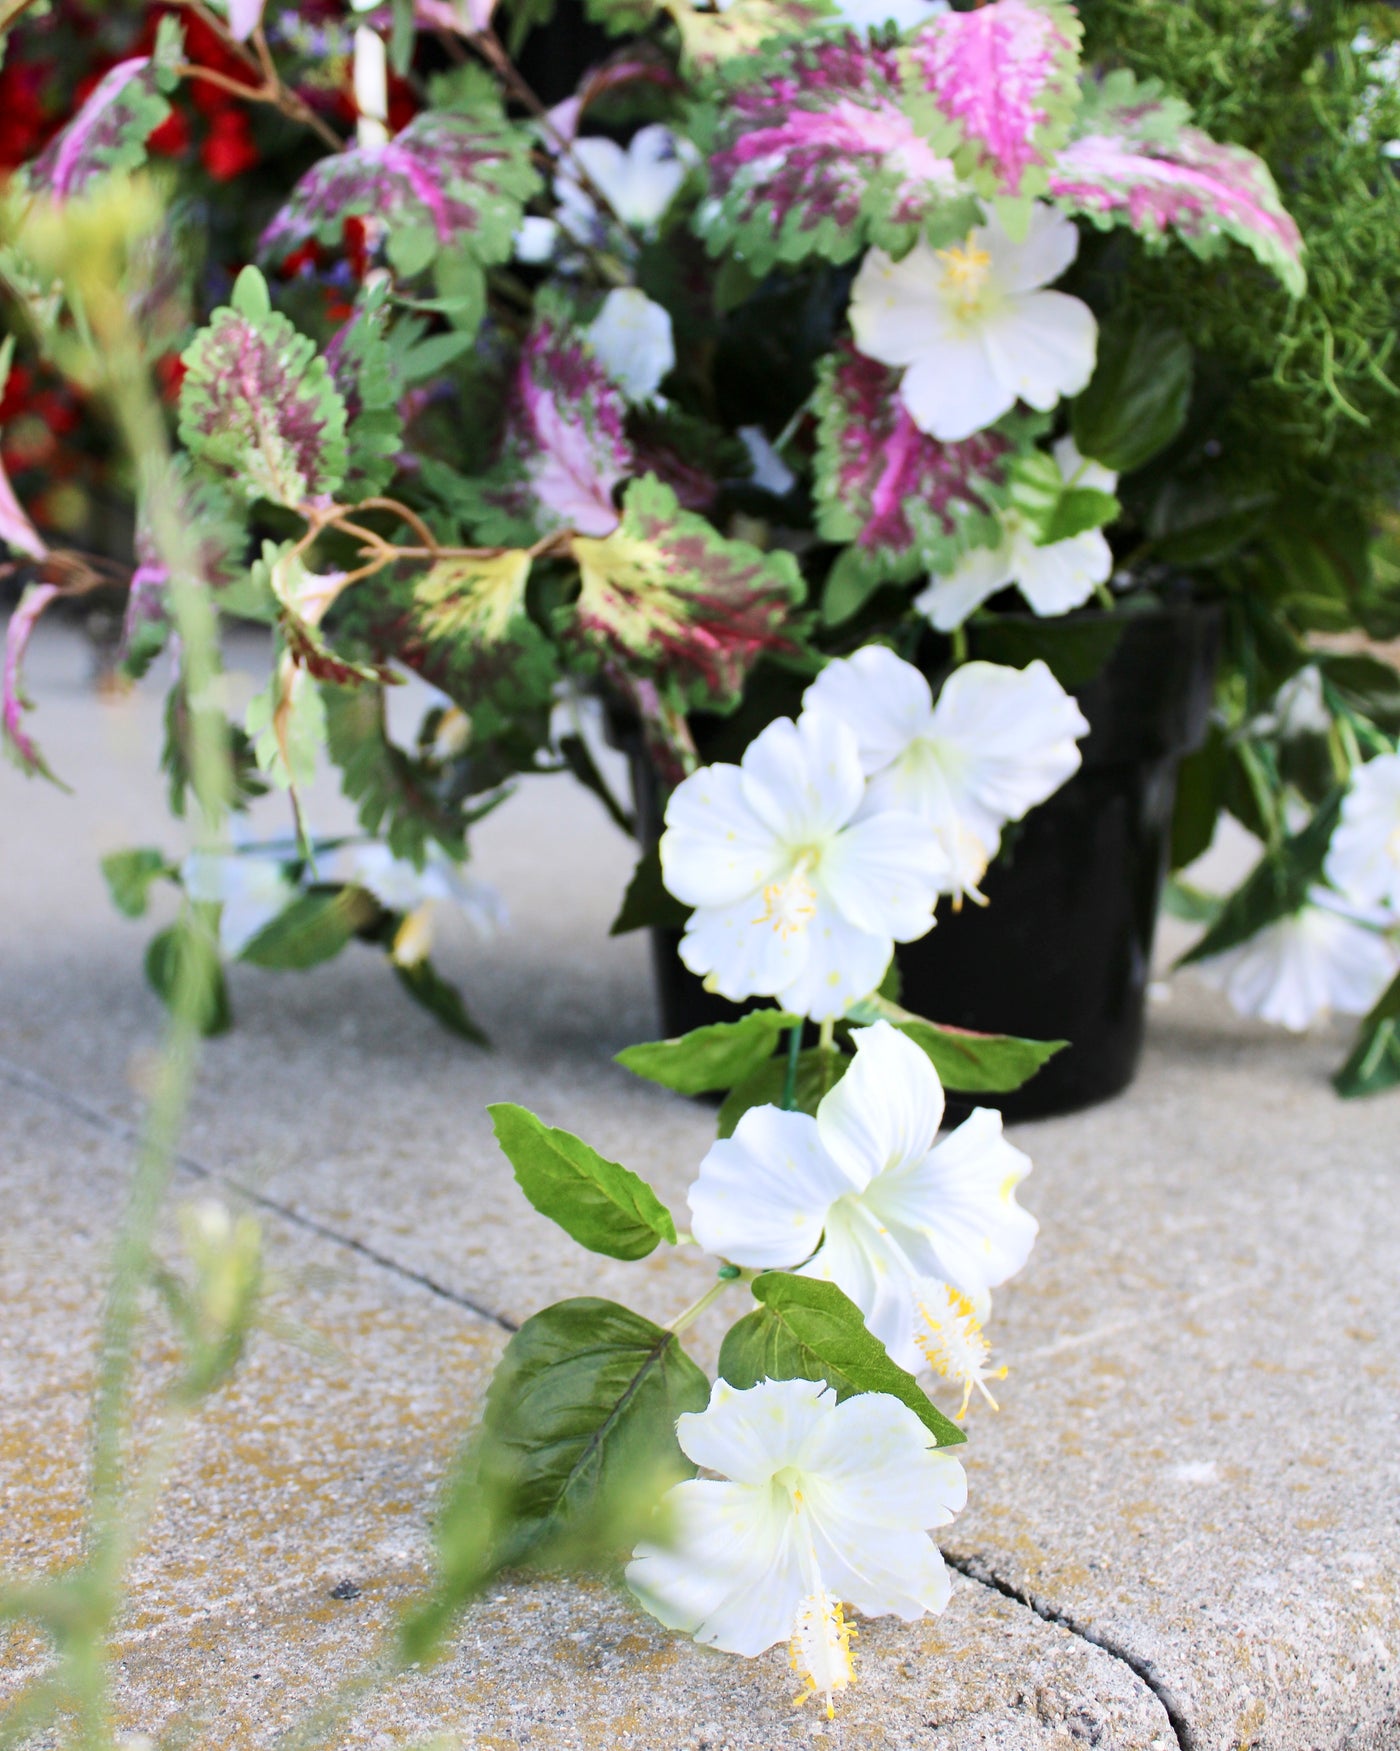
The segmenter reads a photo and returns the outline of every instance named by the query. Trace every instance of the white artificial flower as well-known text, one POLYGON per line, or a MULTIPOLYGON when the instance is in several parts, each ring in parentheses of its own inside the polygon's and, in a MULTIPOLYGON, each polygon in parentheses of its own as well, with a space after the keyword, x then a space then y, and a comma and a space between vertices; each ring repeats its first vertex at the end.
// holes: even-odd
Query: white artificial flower
POLYGON ((288 877, 282 860, 255 854, 225 854, 194 852, 185 859, 180 871, 183 887, 191 900, 220 905, 219 939, 222 952, 235 959, 252 940, 297 897, 298 889, 288 877))
POLYGON ((683 963, 725 997, 776 996, 786 1009, 819 1020, 835 1018, 879 985, 897 941, 915 940, 931 927, 936 896, 948 876, 947 866, 931 827, 900 810, 864 814, 865 782, 854 732, 824 713, 806 712, 799 721, 776 719, 747 747, 740 765, 714 764, 684 779, 668 803, 660 851, 664 885, 692 911, 679 951, 683 963))
POLYGON ((383 843, 371 842, 344 847, 334 865, 338 879, 363 887, 387 910, 404 915, 390 952, 396 964, 410 968, 426 959, 432 946, 435 906, 446 902, 456 907, 483 937, 489 938, 506 923, 505 906, 495 888, 469 875, 438 846, 429 846, 425 866, 421 871, 407 860, 396 857, 383 843))
POLYGON ((1320 886, 1311 889, 1306 903, 1297 912, 1265 925, 1245 942, 1194 964, 1206 981, 1222 991, 1237 1011, 1300 1033, 1330 1013, 1361 1015, 1370 1009, 1400 969, 1400 950, 1385 932, 1386 915, 1362 913, 1333 892, 1320 886))
POLYGON ((948 10, 947 0, 836 0, 836 11, 841 22, 852 29, 868 33, 892 25, 901 35, 914 29, 936 16, 948 10))
POLYGON ((920 1047, 885 1021, 853 1032, 856 1060, 821 1102, 815 1117, 770 1106, 753 1107, 742 1116, 732 1136, 712 1145, 688 1194, 695 1241, 720 1258, 753 1269, 791 1268, 836 1283, 862 1311, 870 1328, 900 1365, 912 1369, 929 1356, 929 1284, 950 1285, 974 1297, 1008 1279, 1026 1263, 1038 1224, 1016 1201, 1015 1188, 1032 1167, 1029 1158, 1003 1138, 1000 1113, 980 1107, 941 1143, 936 1141, 945 1101, 937 1072, 920 1047))
POLYGON ((793 1666, 806 1682, 801 1699, 823 1694, 830 1719, 833 1694, 855 1680, 842 1600, 867 1617, 894 1615, 908 1622, 945 1609, 951 1591, 947 1570, 928 1530, 948 1524, 966 1502, 966 1478, 959 1461, 940 1450, 912 1410, 887 1394, 858 1394, 839 1404, 825 1382, 767 1380, 741 1391, 719 1380, 704 1411, 679 1416, 676 1439, 693 1463, 716 1476, 677 1483, 666 1494, 659 1509, 666 1542, 641 1542, 625 1575, 642 1605, 668 1626, 725 1651, 751 1657, 789 1639, 793 1666))
POLYGON ((1025 238, 1013 241, 995 214, 957 246, 937 250, 922 241, 897 262, 881 249, 870 249, 854 282, 849 315, 857 348, 867 356, 905 370, 898 392, 916 427, 944 443, 961 440, 989 426, 1021 400, 1043 412, 1086 387, 1095 363, 1097 329, 1091 310, 1076 297, 1041 289, 1060 276, 1075 258, 1079 236, 1072 220, 1039 202, 1032 209, 1025 238))
POLYGON ((612 379, 632 402, 643 403, 653 400, 662 381, 675 366, 676 357, 670 313, 635 287, 621 287, 610 290, 586 333, 595 354, 612 379))
POLYGON ((1078 741, 1090 728, 1075 702, 1038 658, 1023 670, 982 662, 962 665, 947 678, 935 703, 924 674, 883 646, 872 645, 828 664, 804 695, 804 704, 827 711, 856 732, 862 766, 869 780, 868 809, 908 809, 933 825, 950 866, 949 892, 979 898, 978 884, 999 847, 1001 828, 1050 796, 1080 767, 1078 741))
POLYGON ((977 1390, 994 1411, 999 1408, 986 1382, 1006 1378, 1007 1367, 990 1368, 990 1345, 983 1332, 991 1299, 986 1293, 973 1297, 945 1282, 929 1280, 920 1285, 918 1300, 920 1324, 916 1342, 933 1373, 961 1385, 964 1397, 954 1419, 959 1422, 965 1417, 973 1390, 977 1390))
POLYGON ((558 239, 559 226, 553 219, 528 214, 521 221, 514 235, 513 248, 515 259, 526 265, 546 264, 553 256, 558 239))
POLYGON ((1255 719, 1252 727, 1258 735, 1277 735, 1286 740, 1309 734, 1325 734, 1331 729, 1333 720, 1326 704, 1321 673, 1315 664, 1307 664, 1286 680, 1275 692, 1268 711, 1255 719))
POLYGON ((796 478, 760 425, 738 427, 737 434, 745 447, 751 467, 750 479, 754 485, 779 497, 786 496, 796 483, 796 478))
POLYGON ((1333 832, 1325 864, 1325 876, 1344 896, 1362 906, 1381 905, 1400 915, 1400 752, 1376 756, 1353 773, 1350 789, 1343 802, 1339 824, 1333 832))
POLYGON ((554 188, 562 227, 578 241, 597 241, 600 218, 593 196, 583 179, 601 194, 620 222, 645 236, 653 235, 688 172, 683 143, 664 125, 654 124, 640 129, 625 148, 604 135, 574 138, 555 178, 554 188))
MULTIPOLYGON (((1055 616, 1081 605, 1109 578, 1113 567, 1112 551, 1101 529, 1095 528, 1047 545, 1037 545, 1034 526, 1014 505, 1000 513, 1001 537, 996 547, 974 549, 962 557, 947 576, 933 577, 913 605, 944 633, 959 627, 978 606, 1004 588, 1015 584, 1037 616, 1055 616)), ((1118 476, 1099 463, 1083 460, 1069 437, 1054 445, 1054 455, 1066 484, 1112 492, 1118 476)))

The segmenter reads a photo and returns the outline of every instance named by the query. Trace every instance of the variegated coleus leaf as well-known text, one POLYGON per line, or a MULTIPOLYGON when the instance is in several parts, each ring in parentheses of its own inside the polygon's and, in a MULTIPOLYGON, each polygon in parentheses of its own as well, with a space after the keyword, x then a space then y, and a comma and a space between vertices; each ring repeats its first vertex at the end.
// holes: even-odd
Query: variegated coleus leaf
POLYGON ((110 68, 80 108, 77 114, 20 173, 25 192, 59 201, 81 196, 98 180, 113 173, 134 171, 145 162, 147 138, 171 113, 164 94, 174 83, 173 69, 182 56, 182 33, 173 19, 162 20, 154 54, 128 58, 110 68))
POLYGON ((1044 191, 1052 153, 1067 139, 1078 102, 1078 64, 1081 27, 1073 9, 1061 0, 999 0, 970 11, 941 13, 915 31, 904 51, 906 107, 923 134, 953 159, 959 173, 982 195, 1024 200, 1044 191))
POLYGON ((687 4, 668 7, 679 28, 684 60, 689 69, 704 71, 753 54, 769 43, 786 38, 801 38, 837 16, 837 9, 827 0, 730 0, 722 6, 703 11, 687 4))
POLYGON ((282 547, 265 541, 261 558, 252 568, 253 584, 275 603, 275 620, 285 648, 286 662, 309 673, 319 681, 346 686, 386 679, 379 665, 361 662, 332 649, 321 629, 321 623, 346 587, 348 574, 342 572, 320 573, 311 571, 288 543, 282 547))
POLYGON ((318 162, 302 178, 261 239, 262 253, 279 257, 310 238, 337 245, 346 216, 373 216, 387 227, 389 256, 402 274, 416 273, 444 254, 464 254, 484 267, 507 259, 527 201, 540 184, 531 163, 529 135, 509 122, 490 88, 476 93, 465 108, 426 109, 394 137, 383 143, 354 146, 318 162))
POLYGON ((299 333, 287 318, 271 309, 266 283, 255 268, 246 268, 238 277, 230 306, 218 308, 182 357, 186 370, 180 398, 180 436, 192 454, 252 500, 261 498, 292 507, 337 490, 346 466, 346 408, 313 341, 299 333))
POLYGON ((531 558, 524 551, 511 549, 493 556, 445 558, 426 571, 391 568, 378 575, 371 589, 350 591, 337 607, 333 625, 338 644, 352 639, 379 663, 397 663, 420 675, 450 697, 470 718, 473 747, 506 733, 527 731, 532 714, 543 738, 558 668, 552 645, 524 610, 531 558))
POLYGON ((400 410, 402 387, 387 337, 390 310, 388 284, 381 281, 363 291, 351 317, 326 346, 325 360, 347 412, 347 445, 346 482, 357 497, 369 497, 383 492, 393 477, 403 444, 403 421, 400 410))
POLYGON ((749 671, 765 652, 793 648, 788 621, 804 596, 804 584, 792 554, 762 551, 746 542, 724 539, 704 517, 682 510, 673 491, 649 474, 631 482, 625 492, 620 527, 603 539, 576 537, 571 548, 580 570, 580 595, 565 619, 564 634, 597 656, 606 671, 629 681, 645 679, 690 708, 725 707, 737 700, 749 671))
POLYGON ((481 488, 484 512, 477 525, 482 543, 511 545, 530 536, 567 528, 592 536, 606 534, 618 524, 614 490, 635 468, 633 452, 626 433, 626 402, 579 331, 570 325, 562 308, 546 308, 536 321, 522 348, 511 389, 500 458, 481 488))
POLYGON ((898 253, 908 247, 931 211, 959 200, 953 163, 921 134, 900 104, 900 65, 895 51, 874 46, 861 34, 849 31, 799 42, 728 72, 713 107, 708 165, 711 191, 696 215, 696 225, 712 252, 731 248, 755 273, 817 255, 840 263, 872 242, 898 253))
POLYGON ((1049 192, 1058 205, 1104 229, 1127 223, 1150 244, 1162 245, 1173 233, 1197 254, 1208 258, 1231 239, 1243 245, 1297 297, 1306 284, 1301 233, 1283 205, 1271 172, 1261 159, 1243 147, 1218 143, 1188 123, 1185 107, 1152 84, 1137 85, 1130 74, 1119 72, 1088 90, 1076 137, 1059 153, 1049 175, 1049 192))
MULTIPOLYGON (((169 468, 167 493, 182 529, 193 539, 197 581, 217 595, 225 596, 240 575, 242 554, 246 546, 246 532, 224 489, 216 482, 196 475, 185 457, 177 457, 169 468)), ((169 568, 161 557, 154 530, 151 505, 144 500, 138 508, 135 541, 137 565, 132 578, 124 616, 119 658, 122 669, 133 678, 140 676, 166 645, 172 625, 169 568)))
POLYGON ((966 548, 994 542, 999 529, 994 509, 1006 497, 1008 465, 1029 441, 1031 422, 1015 419, 955 443, 943 443, 918 431, 897 393, 901 373, 845 347, 823 361, 817 394, 818 430, 814 488, 819 532, 826 540, 851 544, 838 563, 858 595, 883 583, 901 582, 949 567, 966 548))
POLYGON ((24 727, 24 713, 34 708, 23 688, 21 670, 27 646, 40 616, 63 592, 61 586, 51 583, 33 583, 26 588, 8 623, 4 650, 2 683, 0 687, 0 744, 22 771, 31 776, 41 776, 58 783, 35 742, 24 727))

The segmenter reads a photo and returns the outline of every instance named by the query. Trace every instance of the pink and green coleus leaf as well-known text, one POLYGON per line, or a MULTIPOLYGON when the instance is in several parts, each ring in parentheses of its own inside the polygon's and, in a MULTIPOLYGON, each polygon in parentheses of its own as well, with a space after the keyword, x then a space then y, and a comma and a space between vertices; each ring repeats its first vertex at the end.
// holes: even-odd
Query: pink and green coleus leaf
POLYGON ((31 776, 41 776, 58 783, 35 742, 24 727, 24 714, 34 708, 23 688, 21 670, 26 650, 38 620, 55 599, 64 593, 61 586, 53 583, 33 583, 26 588, 8 622, 3 661, 3 676, 0 682, 0 744, 22 771, 31 776))
MULTIPOLYGON (((248 542, 244 526, 222 484, 194 472, 187 457, 179 456, 171 462, 163 489, 189 539, 197 582, 220 598, 221 609, 232 604, 230 593, 243 573, 241 561, 248 542)), ((159 551, 148 499, 138 507, 135 537, 136 566, 128 593, 118 659, 125 674, 139 677, 166 645, 173 623, 170 595, 170 572, 159 551)))
POLYGON ((1201 257, 1213 256, 1231 239, 1243 245, 1297 297, 1306 284, 1301 234, 1282 202, 1270 170, 1258 156, 1242 147, 1219 143, 1186 122, 1185 106, 1162 95, 1155 85, 1137 85, 1128 73, 1118 72, 1087 92, 1077 137, 1059 153, 1050 173, 1049 192, 1058 205, 1103 229, 1128 224, 1151 245, 1163 245, 1173 234, 1201 257))
POLYGON ((173 68, 182 54, 182 35, 173 19, 163 20, 154 54, 126 58, 109 69, 69 123, 20 174, 26 192, 60 201, 82 196, 99 180, 113 173, 134 171, 145 162, 147 138, 171 113, 164 92, 173 82, 173 68))
POLYGON ((898 395, 900 373, 845 346, 823 362, 817 394, 818 428, 814 488, 819 532, 826 540, 850 544, 840 561, 842 574, 866 593, 883 583, 902 582, 949 566, 969 547, 995 542, 998 530, 996 508, 1006 496, 1009 465, 1029 441, 1034 421, 1016 417, 961 441, 946 444, 919 431, 898 395))
POLYGON ((385 143, 350 147, 317 163, 304 175, 261 238, 261 253, 278 258, 310 238, 337 245, 347 216, 373 216, 387 227, 389 257, 402 274, 415 274, 443 255, 462 253, 484 267, 507 259, 527 201, 540 184, 530 160, 529 136, 508 122, 498 104, 478 101, 465 111, 430 108, 385 143))
POLYGON ((263 499, 293 507, 336 490, 343 478, 346 464, 346 407, 314 343, 271 307, 266 284, 256 269, 246 268, 238 278, 230 305, 216 310, 182 357, 186 370, 180 398, 180 437, 193 455, 251 500, 263 499))
POLYGON ((614 490, 636 467, 626 428, 626 401, 580 332, 570 324, 562 308, 546 307, 538 316, 522 348, 511 389, 500 455, 490 477, 481 484, 483 515, 476 520, 478 539, 507 547, 535 535, 568 528, 593 537, 606 534, 619 523, 614 490))
POLYGON ((926 137, 952 157, 958 171, 981 195, 1020 199, 1043 192, 1053 152, 1067 139, 1078 102, 1078 65, 1081 28, 1073 9, 1059 0, 998 0, 973 11, 940 13, 918 29, 904 49, 906 107, 926 137))
POLYGON ((748 61, 718 89, 710 125, 710 194, 697 213, 696 224, 712 253, 731 248, 754 273, 817 255, 840 263, 872 242, 898 252, 909 245, 929 213, 959 198, 953 164, 924 138, 901 106, 899 61, 894 51, 876 47, 858 33, 846 32, 793 43, 757 62, 748 61))
POLYGON ((762 551, 746 542, 726 539, 704 517, 683 510, 672 490, 649 474, 632 481, 625 492, 620 526, 604 539, 577 537, 571 547, 580 571, 580 597, 566 615, 564 631, 599 660, 604 670, 629 682, 647 680, 691 708, 728 706, 737 699, 748 673, 764 653, 793 648, 790 619, 805 595, 804 585, 792 554, 762 551))

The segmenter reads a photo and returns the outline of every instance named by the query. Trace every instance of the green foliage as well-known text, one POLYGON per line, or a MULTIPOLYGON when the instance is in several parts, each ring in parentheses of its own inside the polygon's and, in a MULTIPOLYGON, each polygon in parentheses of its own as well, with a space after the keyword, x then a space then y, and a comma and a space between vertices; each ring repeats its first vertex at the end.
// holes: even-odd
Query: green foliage
POLYGON ((1037 1041, 1014 1036, 986 1034, 930 1022, 877 994, 850 1008, 846 1018, 850 1024, 869 1025, 880 1020, 888 1021, 917 1044, 932 1062, 944 1087, 959 1092, 1011 1092, 1026 1083, 1046 1062, 1066 1046, 1066 1041, 1037 1041))
POLYGON ((327 752, 340 772, 342 791, 356 807, 358 821, 367 834, 384 839, 393 854, 421 868, 430 843, 437 843, 456 859, 466 856, 461 810, 447 801, 441 777, 428 759, 416 759, 390 741, 386 730, 383 688, 326 686, 321 690, 325 716, 327 752))
POLYGON ((101 868, 114 904, 126 917, 135 918, 142 916, 148 908, 150 888, 157 879, 174 875, 174 871, 163 853, 151 848, 139 848, 109 854, 101 860, 101 868))
POLYGON ((563 1130, 548 1127, 525 1109, 507 1102, 489 1106, 497 1140, 513 1166, 518 1183, 534 1208, 555 1222, 587 1249, 616 1259, 635 1260, 649 1255, 661 1241, 676 1244, 676 1228, 669 1212, 639 1175, 605 1158, 580 1139, 563 1130))
POLYGON ((1400 1085, 1400 977, 1396 977, 1362 1022, 1352 1051, 1334 1078, 1334 1085, 1340 1094, 1349 1098, 1380 1092, 1400 1085))
MULTIPOLYGON (((731 1136, 745 1112, 754 1106, 783 1104, 788 1075, 787 1057, 784 1053, 765 1062, 732 1089, 720 1107, 716 1133, 722 1138, 731 1136)), ((814 1115, 823 1097, 840 1081, 851 1061, 838 1051, 816 1048, 799 1054, 791 1104, 794 1109, 814 1115)))
POLYGON ((1178 329, 1142 323, 1135 325, 1116 324, 1100 332, 1096 367, 1089 385, 1071 404, 1071 421, 1074 440, 1081 453, 1122 474, 1142 467, 1176 438, 1186 421, 1193 381, 1193 357, 1190 345, 1178 329))
POLYGON ((635 1074, 687 1095, 732 1088, 760 1068, 772 1056, 779 1034, 799 1023, 800 1018, 777 1009, 759 1009, 733 1021, 702 1026, 680 1037, 634 1045, 617 1054, 616 1061, 635 1074))
POLYGON ((451 1033, 475 1045, 486 1047, 489 1043, 488 1037, 470 1015, 458 990, 438 974, 427 958, 408 965, 394 962, 394 971, 399 984, 414 1001, 451 1033))
POLYGON ((630 879, 618 914, 610 927, 610 935, 620 935, 644 928, 682 928, 689 917, 691 909, 675 898, 663 884, 658 847, 652 846, 642 853, 630 879))
POLYGON ((148 945, 144 961, 145 976, 150 987, 167 1007, 172 1007, 176 993, 186 979, 190 993, 189 1018, 199 1033, 209 1038, 226 1032, 232 1024, 232 1013, 213 932, 195 919, 186 919, 158 933, 148 945))
POLYGON ((840 1401, 867 1391, 888 1394, 911 1408, 942 1447, 965 1442, 964 1432, 935 1408, 913 1376, 891 1360, 882 1343, 867 1329, 860 1311, 836 1284, 785 1272, 766 1272, 755 1279, 750 1287, 760 1307, 732 1326, 721 1347, 718 1372, 732 1385, 742 1390, 766 1379, 804 1379, 829 1383, 840 1401))
POLYGON ((401 363, 388 339, 390 310, 387 284, 372 286, 362 293, 353 317, 340 336, 331 364, 334 383, 347 409, 345 484, 356 498, 382 493, 392 480, 405 435, 398 404, 405 381, 401 374, 401 363))
POLYGON ((377 901, 356 886, 331 889, 317 888, 295 898, 286 908, 260 930, 240 952, 238 959, 253 965, 275 970, 305 970, 333 959, 378 912, 377 901))

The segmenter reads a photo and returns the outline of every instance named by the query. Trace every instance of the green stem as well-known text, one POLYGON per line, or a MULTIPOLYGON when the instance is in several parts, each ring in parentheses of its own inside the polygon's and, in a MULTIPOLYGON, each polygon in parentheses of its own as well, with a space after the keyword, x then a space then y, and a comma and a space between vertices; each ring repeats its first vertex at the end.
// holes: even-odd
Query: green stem
POLYGON ((1100 605, 1108 612, 1116 612, 1116 601, 1111 591, 1106 583, 1100 583, 1095 586, 1095 595, 1100 605))
POLYGON ((955 666, 960 666, 968 660, 968 638, 965 626, 959 625, 951 631, 952 657, 955 666))
POLYGON ((800 1054, 801 1054, 804 1024, 800 1021, 789 1031, 788 1056, 781 1102, 782 1110, 791 1111, 795 1106, 800 1054))
POLYGON ((741 1279, 734 1277, 721 1277, 709 1289, 671 1321, 667 1328, 673 1335, 677 1335, 691 1325, 733 1282, 741 1279))
POLYGON ((820 1023, 819 1044, 819 1050, 825 1053, 830 1053, 835 1049, 834 1040, 835 1018, 829 1018, 820 1023))

